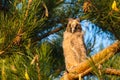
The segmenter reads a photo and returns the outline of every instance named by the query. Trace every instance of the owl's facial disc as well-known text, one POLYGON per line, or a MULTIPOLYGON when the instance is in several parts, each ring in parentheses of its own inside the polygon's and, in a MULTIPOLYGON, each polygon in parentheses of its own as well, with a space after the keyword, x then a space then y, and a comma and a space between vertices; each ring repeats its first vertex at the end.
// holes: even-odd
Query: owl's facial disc
POLYGON ((76 20, 73 20, 72 24, 71 22, 71 31, 73 34, 76 30, 78 26, 78 22, 76 20))
POLYGON ((80 23, 78 19, 72 19, 70 18, 68 23, 67 26, 66 30, 71 33, 76 33, 74 32, 78 31, 76 32, 81 31, 81 27, 80 23))

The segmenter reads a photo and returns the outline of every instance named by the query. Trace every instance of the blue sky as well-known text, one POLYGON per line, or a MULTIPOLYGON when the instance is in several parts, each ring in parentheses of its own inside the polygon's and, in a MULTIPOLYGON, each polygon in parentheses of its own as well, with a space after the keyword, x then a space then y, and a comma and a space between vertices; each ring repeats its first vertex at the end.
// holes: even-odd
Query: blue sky
POLYGON ((89 54, 92 55, 107 47, 113 43, 115 42, 115 38, 113 34, 108 31, 104 31, 99 27, 96 25, 92 23, 88 20, 83 20, 82 22, 81 20, 81 25, 83 30, 85 34, 84 35, 84 41, 87 47, 87 48, 91 48, 91 46, 92 45, 94 45, 92 48, 92 52, 89 54), (90 45, 88 44, 92 44, 90 45))

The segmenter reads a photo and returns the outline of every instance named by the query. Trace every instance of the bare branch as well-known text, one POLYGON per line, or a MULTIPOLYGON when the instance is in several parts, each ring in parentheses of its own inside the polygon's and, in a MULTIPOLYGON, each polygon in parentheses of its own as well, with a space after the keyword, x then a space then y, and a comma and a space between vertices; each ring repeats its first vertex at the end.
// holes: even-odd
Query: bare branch
POLYGON ((110 68, 106 68, 105 71, 105 73, 113 75, 117 75, 120 76, 120 70, 110 68))
POLYGON ((47 37, 48 36, 57 32, 58 32, 64 28, 62 27, 58 27, 60 28, 57 28, 49 32, 42 35, 43 36, 37 37, 37 38, 32 41, 35 42, 42 40, 42 39, 47 37))

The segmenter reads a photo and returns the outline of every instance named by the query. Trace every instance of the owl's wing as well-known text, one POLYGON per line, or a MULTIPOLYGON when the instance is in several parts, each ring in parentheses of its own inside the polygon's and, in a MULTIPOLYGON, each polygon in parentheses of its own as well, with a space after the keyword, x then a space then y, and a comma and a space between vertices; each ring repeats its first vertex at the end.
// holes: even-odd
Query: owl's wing
POLYGON ((80 56, 76 56, 73 50, 72 49, 71 41, 72 39, 72 33, 66 32, 64 32, 63 46, 64 55, 65 59, 66 68, 68 71, 78 64, 79 62, 77 57, 78 57, 80 56))
POLYGON ((76 56, 79 56, 77 57, 81 60, 79 61, 84 61, 82 60, 86 59, 86 50, 83 37, 83 33, 79 32, 75 32, 77 33, 73 34, 71 42, 72 48, 72 50, 75 52, 76 56))

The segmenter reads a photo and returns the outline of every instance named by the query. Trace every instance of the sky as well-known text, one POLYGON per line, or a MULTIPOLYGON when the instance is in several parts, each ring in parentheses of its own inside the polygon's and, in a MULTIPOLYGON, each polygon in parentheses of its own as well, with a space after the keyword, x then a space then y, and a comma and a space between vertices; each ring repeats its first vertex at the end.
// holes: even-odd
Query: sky
POLYGON ((113 34, 108 31, 104 31, 99 27, 88 20, 83 20, 82 22, 81 20, 81 25, 84 32, 84 41, 88 49, 92 47, 90 46, 94 46, 92 48, 92 50, 90 54, 91 55, 92 55, 98 52, 107 47, 116 41, 116 40, 113 34))

